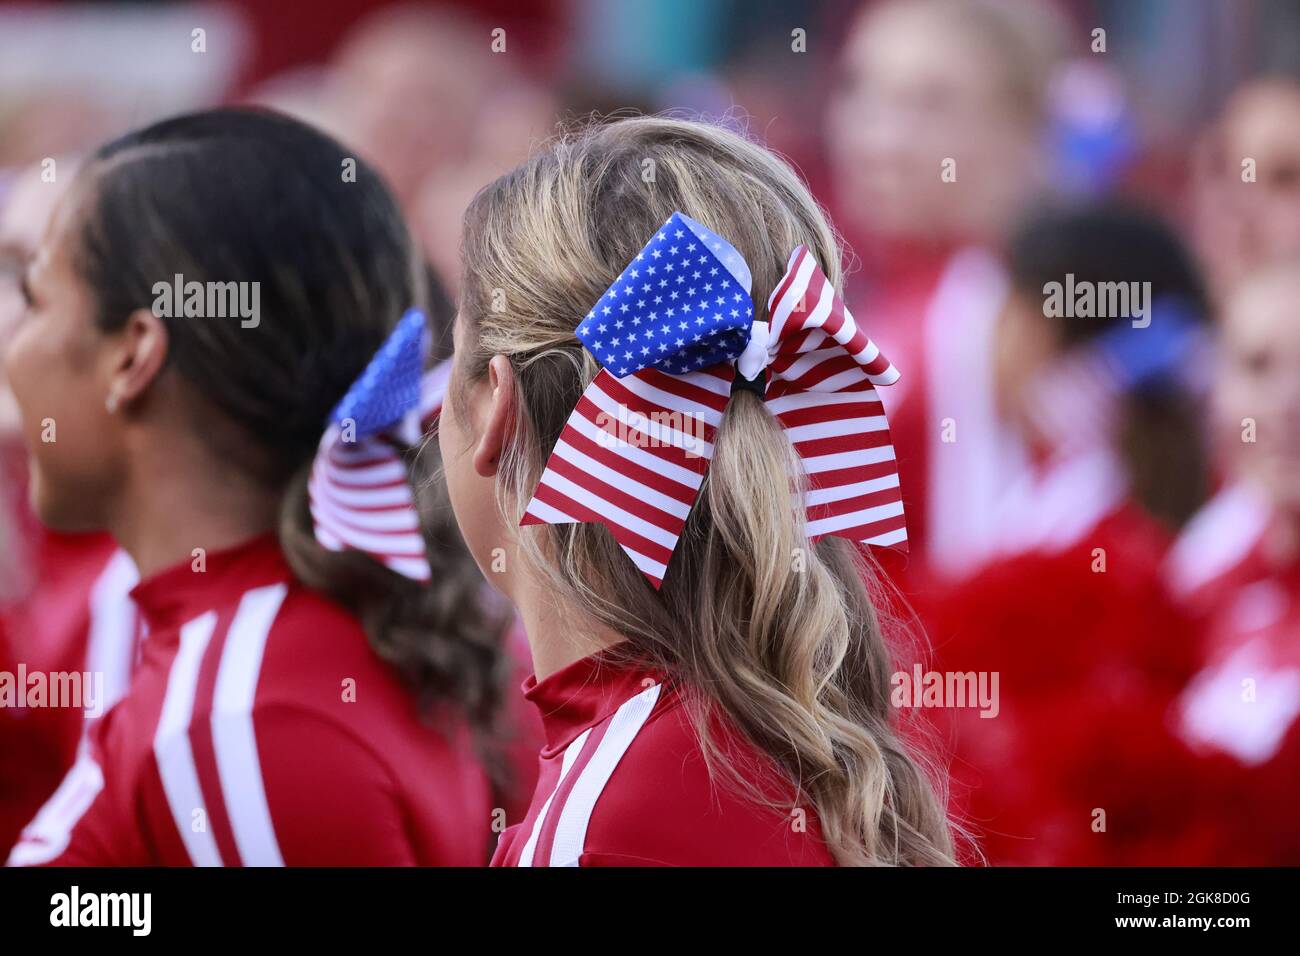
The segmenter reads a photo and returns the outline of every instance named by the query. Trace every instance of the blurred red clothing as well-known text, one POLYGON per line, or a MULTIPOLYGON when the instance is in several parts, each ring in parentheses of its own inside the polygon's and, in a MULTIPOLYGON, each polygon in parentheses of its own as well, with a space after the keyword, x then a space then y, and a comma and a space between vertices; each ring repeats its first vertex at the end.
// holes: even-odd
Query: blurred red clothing
POLYGON ((981 247, 910 247, 876 251, 871 272, 849 280, 848 305, 901 375, 895 384, 879 389, 897 456, 908 531, 909 565, 923 564, 937 573, 950 576, 968 573, 985 560, 997 530, 991 520, 992 508, 1007 485, 1025 474, 1026 455, 1018 440, 996 416, 993 389, 993 340, 995 325, 1007 295, 1007 277, 998 259, 981 247))
POLYGON ((952 748, 953 809, 973 826, 989 863, 1039 865, 1195 863, 1208 838, 1184 812, 1183 796, 1195 775, 1193 763, 1174 738, 1167 717, 1174 698, 1196 666, 1194 627, 1166 592, 1160 569, 1169 540, 1165 531, 1121 493, 1087 498, 1105 482, 1089 481, 1053 515, 1050 495, 1022 502, 1026 526, 1013 531, 1002 555, 957 584, 924 589, 918 607, 935 648, 936 666, 942 672, 997 672, 999 681, 996 717, 981 717, 976 709, 947 708, 933 715, 952 748))
POLYGON ((1224 598, 1231 589, 1239 584, 1242 571, 1253 554, 1258 557, 1258 548, 1272 518, 1270 506, 1262 494, 1249 485, 1238 482, 1226 485, 1198 510, 1179 533, 1166 561, 1166 577, 1175 596, 1194 613, 1203 614, 1224 598))
POLYGON ((1295 793, 1300 784, 1300 560, 1270 557, 1267 538, 1261 533, 1250 548, 1187 594, 1187 604, 1204 622, 1202 665, 1180 696, 1176 711, 1178 733, 1197 757, 1200 782, 1195 798, 1203 814, 1215 820, 1215 839, 1203 862, 1218 865, 1300 865, 1300 829, 1295 810, 1295 793))
MULTIPOLYGON (((23 600, 0 611, 0 671, 16 676, 21 664, 29 675, 93 671, 103 675, 104 711, 120 695, 129 679, 136 648, 136 619, 127 602, 127 593, 135 581, 134 568, 107 534, 70 535, 39 531, 35 546, 35 587, 23 600)), ((0 707, 0 856, 7 856, 20 831, 55 790, 74 760, 87 720, 81 707, 0 707)))
POLYGON ((103 718, 58 792, 27 828, 9 860, 12 864, 111 865, 479 865, 486 861, 495 802, 462 720, 440 708, 431 727, 401 680, 371 651, 360 625, 346 610, 294 581, 274 537, 268 534, 226 551, 209 553, 204 573, 194 573, 187 561, 152 576, 131 591, 149 626, 140 664, 128 694, 103 718))
POLYGON ((546 731, 537 789, 526 818, 503 833, 492 860, 492 866, 706 866, 719 865, 826 866, 834 863, 811 809, 800 827, 780 807, 794 798, 789 785, 721 715, 712 720, 710 737, 725 759, 744 770, 769 805, 714 780, 678 683, 648 669, 619 663, 606 652, 580 659, 539 681, 532 675, 524 683, 524 695, 539 713, 546 731))

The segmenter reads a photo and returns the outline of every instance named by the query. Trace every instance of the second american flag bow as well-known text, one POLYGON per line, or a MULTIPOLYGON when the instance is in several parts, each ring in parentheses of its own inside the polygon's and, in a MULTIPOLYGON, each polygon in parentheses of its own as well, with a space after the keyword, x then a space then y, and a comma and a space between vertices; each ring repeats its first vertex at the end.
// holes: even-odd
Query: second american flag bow
POLYGON ((404 449, 416 443, 436 419, 441 408, 450 371, 449 361, 422 372, 427 343, 426 318, 418 309, 410 309, 334 410, 317 452, 309 478, 309 502, 317 542, 331 550, 356 550, 367 554, 403 576, 419 581, 428 581, 431 575, 414 494, 403 458, 404 449))
POLYGON ((805 245, 793 250, 783 277, 768 300, 766 320, 755 320, 749 267, 731 245, 699 223, 676 211, 580 323, 576 334, 604 367, 584 392, 561 434, 520 524, 590 522, 603 523, 650 582, 659 588, 711 460, 714 437, 736 380, 767 376, 765 405, 782 426, 802 462, 806 527, 810 540, 836 535, 869 544, 906 546, 906 532, 897 469, 884 410, 874 387, 894 383, 899 374, 860 328, 805 245))

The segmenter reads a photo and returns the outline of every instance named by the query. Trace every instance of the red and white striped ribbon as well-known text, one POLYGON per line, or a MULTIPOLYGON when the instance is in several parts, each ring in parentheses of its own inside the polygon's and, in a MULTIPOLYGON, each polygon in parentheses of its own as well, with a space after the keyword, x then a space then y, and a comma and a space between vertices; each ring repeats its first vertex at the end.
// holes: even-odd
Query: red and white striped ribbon
POLYGON ((906 547, 906 531, 897 465, 885 414, 875 386, 893 384, 900 375, 855 320, 805 245, 793 251, 783 279, 769 299, 768 368, 772 379, 766 391, 766 405, 783 426, 802 461, 808 480, 805 495, 808 535, 814 541, 829 535, 854 539, 870 545, 906 547))
POLYGON ((382 433, 349 442, 338 424, 332 424, 323 437, 308 481, 310 508, 318 543, 331 550, 356 550, 367 554, 399 573, 416 581, 430 581, 431 575, 414 495, 402 457, 403 449, 415 443, 435 425, 444 399, 452 361, 448 360, 425 372, 421 380, 419 405, 397 426, 382 433))

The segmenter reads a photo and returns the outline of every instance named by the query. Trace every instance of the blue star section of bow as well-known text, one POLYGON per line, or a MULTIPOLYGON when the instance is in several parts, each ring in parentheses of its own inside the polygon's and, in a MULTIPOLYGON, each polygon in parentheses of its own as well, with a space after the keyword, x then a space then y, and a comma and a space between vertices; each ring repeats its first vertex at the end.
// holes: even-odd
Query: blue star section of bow
POLYGON ((576 330, 577 336, 604 367, 619 378, 652 367, 671 374, 683 374, 736 358, 748 342, 754 312, 751 294, 752 276, 737 250, 706 227, 675 211, 587 314, 576 330))
POLYGON ((357 438, 370 436, 386 429, 403 419, 419 402, 424 352, 425 316, 421 310, 413 308, 406 312, 364 370, 332 412, 331 419, 335 424, 350 419, 355 423, 357 438))

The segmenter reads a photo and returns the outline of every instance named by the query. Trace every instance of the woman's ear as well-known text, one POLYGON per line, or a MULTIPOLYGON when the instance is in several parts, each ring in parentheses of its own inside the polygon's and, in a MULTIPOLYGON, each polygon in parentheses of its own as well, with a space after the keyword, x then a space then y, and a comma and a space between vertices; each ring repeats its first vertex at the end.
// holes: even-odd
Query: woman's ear
POLYGON ((169 335, 165 322, 148 309, 138 309, 130 314, 122 329, 115 335, 118 340, 112 352, 107 401, 111 407, 122 407, 141 397, 155 380, 165 364, 169 346, 169 335))
POLYGON ((473 464, 476 471, 481 477, 492 477, 496 475, 502 450, 514 417, 518 395, 514 370, 508 358, 503 355, 496 355, 489 361, 486 386, 489 391, 486 418, 473 452, 473 464))

